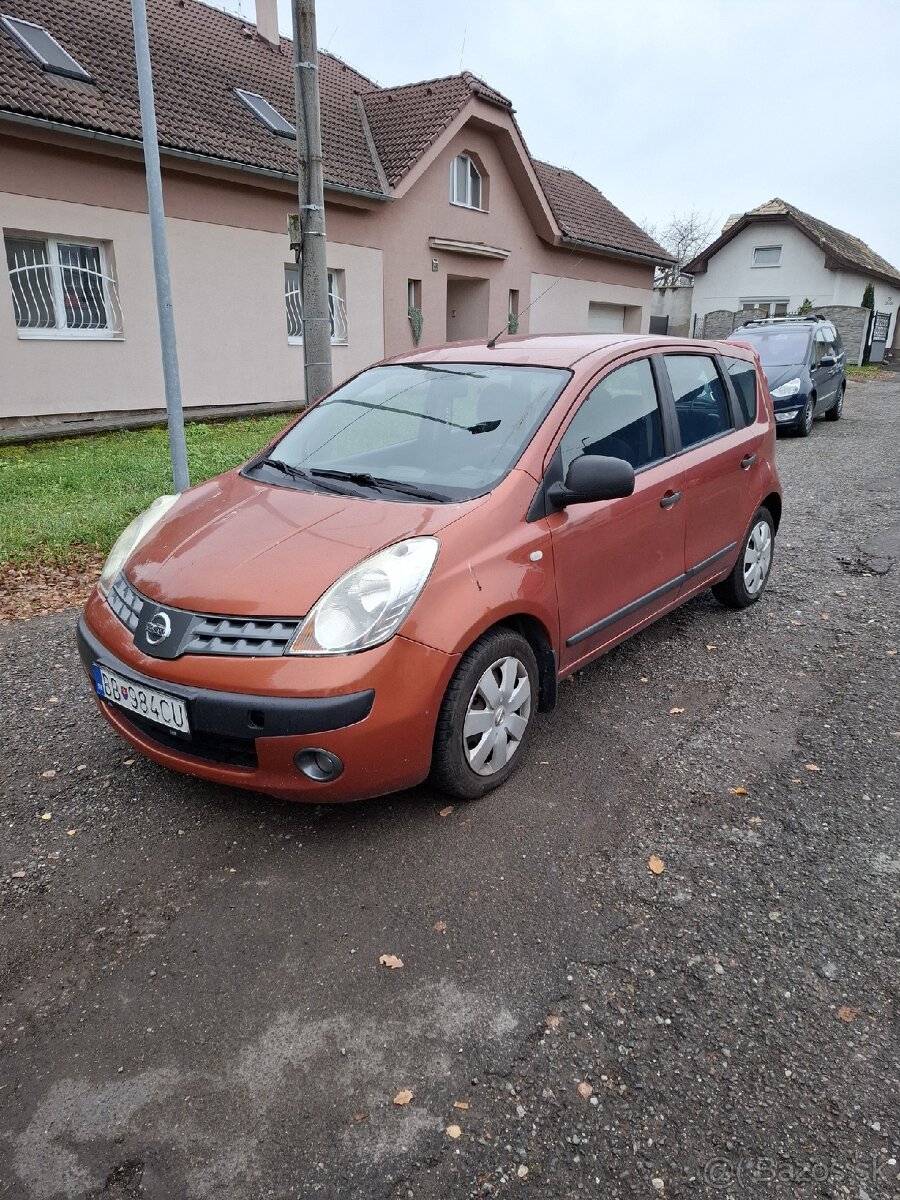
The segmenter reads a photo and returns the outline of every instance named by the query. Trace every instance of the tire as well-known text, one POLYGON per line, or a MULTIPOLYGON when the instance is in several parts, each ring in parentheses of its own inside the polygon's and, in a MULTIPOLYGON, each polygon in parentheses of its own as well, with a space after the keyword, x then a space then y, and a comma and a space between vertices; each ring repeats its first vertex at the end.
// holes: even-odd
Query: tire
POLYGON ((536 658, 528 642, 515 631, 499 626, 483 635, 463 656, 444 696, 437 722, 429 784, 450 796, 462 800, 475 800, 504 783, 524 760, 537 712, 539 675, 536 658), (464 733, 468 721, 470 734, 464 733))
POLYGON ((830 421, 837 421, 841 419, 843 407, 846 384, 842 384, 839 390, 837 398, 835 402, 825 415, 826 419, 830 421))
POLYGON ((811 394, 807 400, 801 415, 800 421, 795 429, 796 436, 803 438, 809 437, 812 431, 814 417, 815 401, 811 394))
POLYGON ((763 594, 771 569, 774 547, 775 528, 773 519, 768 509, 763 506, 758 509, 742 542, 738 557, 730 576, 712 587, 713 594, 723 606, 735 609, 743 609, 757 602, 763 594))

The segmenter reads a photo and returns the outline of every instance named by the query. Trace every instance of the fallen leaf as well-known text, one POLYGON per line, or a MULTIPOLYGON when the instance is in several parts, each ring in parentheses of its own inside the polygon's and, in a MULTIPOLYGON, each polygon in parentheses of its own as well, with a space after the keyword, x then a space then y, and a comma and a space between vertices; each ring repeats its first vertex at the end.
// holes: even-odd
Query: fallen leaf
POLYGON ((820 772, 822 767, 812 763, 808 763, 804 765, 806 770, 812 772, 820 772))
POLYGON ((664 871, 665 865, 662 859, 655 855, 651 855, 649 859, 648 864, 650 871, 656 875, 661 875, 664 871))
POLYGON ((439 813, 440 817, 444 818, 450 815, 454 810, 454 806, 450 805, 442 809, 439 813))
POLYGON ((887 656, 897 656, 897 649, 892 648, 887 650, 886 653, 887 656))
POLYGON ((455 1140, 461 1136, 462 1131, 460 1125, 452 1124, 447 1127, 446 1132, 449 1137, 455 1140))
POLYGON ((559 1026, 561 1017, 555 1014, 550 1014, 546 1019, 545 1024, 548 1029, 555 1029, 559 1026))
POLYGON ((712 652, 717 649, 717 644, 706 644, 707 651, 712 652))
POLYGON ((407 1089, 402 1089, 394 1098, 393 1103, 398 1106, 407 1106, 413 1098, 413 1092, 407 1089))
POLYGON ((796 620, 791 620, 791 624, 796 627, 804 627, 804 622, 796 620))
POLYGON ((593 1088, 588 1082, 580 1082, 578 1085, 577 1090, 580 1096, 584 1099, 589 1099, 593 1093, 593 1088))
POLYGON ((379 964, 393 970, 402 968, 404 964, 400 958, 392 954, 384 954, 379 957, 379 964))
POLYGON ((682 714, 686 710, 682 707, 672 707, 669 711, 670 715, 682 714))
POLYGON ((824 621, 828 621, 829 619, 829 615, 825 613, 821 613, 820 616, 820 620, 824 621))
POLYGON ((763 823, 763 819, 758 816, 753 816, 748 819, 748 823, 755 825, 759 825, 763 823))
POLYGON ((438 933, 442 933, 445 932, 447 927, 445 922, 441 920, 438 921, 433 924, 433 930, 438 933))
POLYGON ((52 812, 47 811, 42 813, 40 819, 44 821, 50 821, 52 818, 52 812))
POLYGON ((837 1013, 838 1017, 845 1022, 850 1024, 858 1014, 858 1009, 846 1005, 838 1008, 837 1013))
POLYGON ((56 777, 57 773, 56 769, 46 769, 40 773, 40 777, 44 779, 52 779, 56 777))
POLYGON ((122 761, 124 766, 130 766, 134 764, 136 760, 134 758, 130 758, 122 761))
POLYGON ((20 879, 25 878, 26 872, 23 868, 15 871, 11 873, 11 878, 16 879, 20 879))
POLYGON ((549 760, 540 760, 538 765, 550 765, 549 760))
POLYGON ((363 1111, 353 1114, 352 1120, 356 1122, 361 1122, 367 1120, 369 1115, 367 1111, 363 1110, 363 1111))
POLYGON ((749 791, 745 787, 741 786, 735 787, 729 787, 728 790, 731 794, 738 796, 745 796, 749 795, 749 791))
POLYGON ((74 837, 77 833, 77 829, 72 828, 65 831, 68 837, 74 837))
POLYGON ((641 676, 643 677, 640 677, 640 683, 645 684, 649 683, 649 678, 645 676, 641 676))
POLYGON ((454 1109, 464 1110, 468 1110, 470 1106, 468 1102, 462 1101, 455 1101, 453 1105, 454 1109))
POLYGON ((60 857, 60 853, 58 852, 49 852, 46 856, 48 860, 53 861, 58 861, 60 857))

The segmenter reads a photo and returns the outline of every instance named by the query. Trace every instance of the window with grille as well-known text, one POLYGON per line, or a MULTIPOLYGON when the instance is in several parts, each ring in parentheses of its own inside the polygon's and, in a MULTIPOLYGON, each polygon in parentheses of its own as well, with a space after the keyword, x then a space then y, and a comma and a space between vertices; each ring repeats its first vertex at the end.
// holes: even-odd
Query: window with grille
MULTIPOLYGON (((303 345, 303 328, 301 270, 300 265, 288 264, 284 269, 285 302, 288 338, 289 343, 303 345)), ((333 345, 348 344, 348 327, 344 289, 344 271, 328 270, 328 288, 329 310, 331 321, 331 341, 333 345)))
POLYGON ((6 234, 4 238, 16 326, 20 338, 109 338, 122 336, 121 313, 115 281, 112 275, 104 244, 25 234, 6 234))
POLYGON ((452 203, 476 209, 482 209, 482 177, 472 158, 468 155, 462 154, 456 157, 451 164, 450 197, 452 203))

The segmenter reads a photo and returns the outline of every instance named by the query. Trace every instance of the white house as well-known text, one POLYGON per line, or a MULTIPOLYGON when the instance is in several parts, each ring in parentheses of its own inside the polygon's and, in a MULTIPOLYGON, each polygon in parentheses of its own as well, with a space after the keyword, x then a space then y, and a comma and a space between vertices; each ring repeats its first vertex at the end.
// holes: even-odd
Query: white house
POLYGON ((874 286, 874 310, 883 315, 877 329, 886 334, 886 345, 892 345, 900 296, 900 272, 861 240, 777 198, 729 220, 719 237, 683 269, 694 276, 693 318, 718 310, 738 311, 761 308, 771 316, 785 315, 809 300, 815 308, 837 305, 860 306, 867 284, 874 286))

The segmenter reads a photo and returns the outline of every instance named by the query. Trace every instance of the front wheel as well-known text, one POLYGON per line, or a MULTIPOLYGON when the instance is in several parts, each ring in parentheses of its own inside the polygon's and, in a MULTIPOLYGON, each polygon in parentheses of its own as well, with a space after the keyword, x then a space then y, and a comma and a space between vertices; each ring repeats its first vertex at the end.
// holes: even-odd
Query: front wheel
POLYGON ((835 402, 825 415, 827 420, 833 421, 837 421, 841 418, 843 409, 845 389, 845 385, 842 384, 838 392, 837 398, 835 402))
POLYGON ((796 436, 805 438, 810 436, 813 426, 815 403, 813 396, 810 395, 807 400, 802 412, 799 424, 796 427, 796 436))
POLYGON ((538 696, 538 670, 535 655, 526 639, 514 631, 500 626, 482 636, 463 657, 447 689, 438 717, 429 782, 437 789, 459 799, 475 800, 505 782, 521 763, 532 731, 538 696))
POLYGON ((724 606, 737 609, 743 609, 758 601, 762 595, 771 569, 774 545, 774 521, 767 508, 760 506, 745 537, 736 563, 730 575, 724 580, 712 587, 713 594, 724 606))

